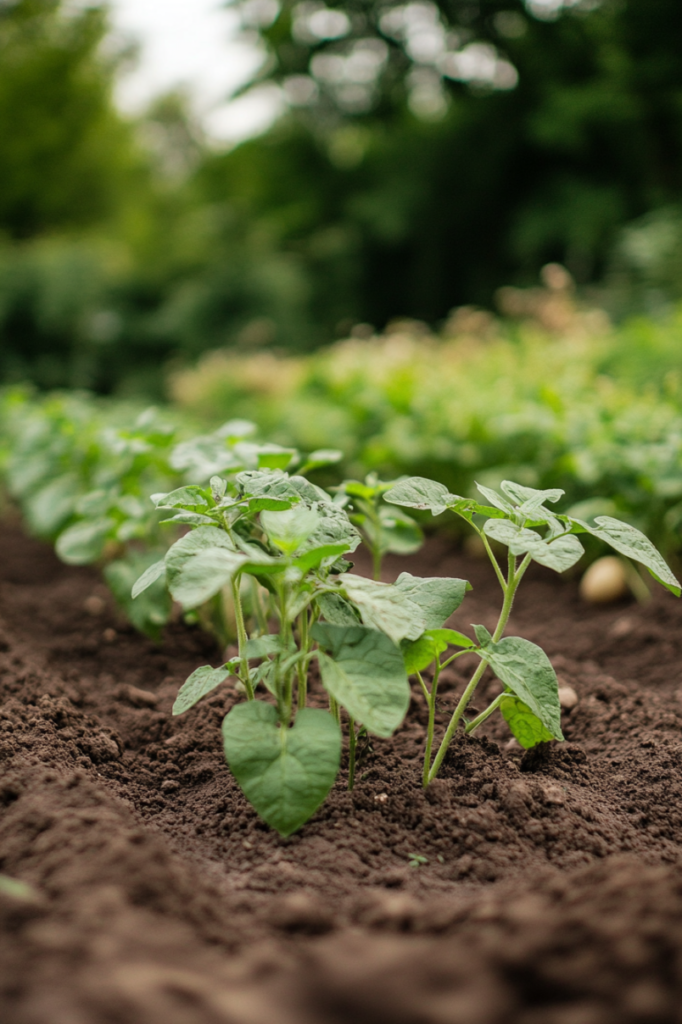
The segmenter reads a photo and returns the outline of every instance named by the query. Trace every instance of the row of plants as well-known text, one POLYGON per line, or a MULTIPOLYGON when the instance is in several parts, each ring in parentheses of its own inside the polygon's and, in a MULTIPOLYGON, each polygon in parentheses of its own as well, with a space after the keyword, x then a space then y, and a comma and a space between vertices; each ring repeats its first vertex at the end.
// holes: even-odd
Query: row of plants
POLYGON ((237 653, 218 666, 197 667, 181 688, 172 711, 181 715, 230 678, 244 696, 223 719, 225 760, 260 817, 286 837, 303 825, 325 799, 339 772, 345 731, 348 750, 348 786, 355 785, 358 744, 368 735, 386 739, 401 725, 411 701, 410 677, 418 684, 429 711, 422 774, 424 787, 436 777, 459 728, 470 734, 498 709, 523 748, 562 737, 557 677, 544 651, 524 638, 503 636, 516 593, 531 560, 561 573, 576 564, 585 553, 577 534, 585 534, 646 567, 657 581, 679 597, 681 586, 656 548, 634 527, 608 515, 585 518, 548 508, 563 496, 561 489, 537 489, 505 479, 498 490, 478 483, 479 499, 451 492, 444 484, 420 476, 385 482, 373 474, 324 489, 305 475, 333 465, 342 453, 323 449, 306 456, 292 448, 252 440, 256 428, 246 420, 231 420, 212 433, 192 436, 189 422, 167 422, 152 409, 132 417, 132 409, 73 395, 34 398, 17 391, 5 393, 0 404, 5 482, 34 533, 54 540, 59 557, 71 564, 100 563, 112 590, 137 627, 157 636, 174 607, 214 631, 224 645, 235 638, 237 653), (471 586, 460 578, 422 578, 403 571, 393 585, 380 582, 383 554, 416 551, 423 539, 413 514, 440 516, 449 511, 476 533, 502 589, 502 607, 494 632, 475 624, 471 636, 445 626, 471 586), (474 658, 473 672, 442 736, 436 736, 437 693, 441 671, 459 657, 474 658), (488 666, 501 682, 501 692, 485 710, 469 718, 468 707, 488 666), (355 575, 349 557, 363 540, 373 555, 374 580, 355 575), (329 707, 320 707, 320 688, 309 688, 316 672, 329 707), (504 571, 496 555, 507 551, 504 571))
POLYGON ((679 597, 681 585, 652 543, 634 527, 607 515, 590 522, 548 508, 562 497, 561 489, 538 490, 504 480, 499 491, 478 485, 484 502, 451 493, 440 483, 420 477, 406 478, 380 490, 384 501, 399 508, 403 524, 410 521, 403 509, 427 511, 436 516, 448 509, 474 530, 488 555, 502 591, 502 606, 493 634, 482 624, 473 626, 473 637, 445 626, 471 587, 467 580, 446 577, 422 578, 403 571, 392 585, 352 574, 348 557, 362 540, 353 520, 356 495, 366 504, 375 499, 380 489, 349 482, 332 496, 301 476, 276 468, 218 473, 204 486, 186 486, 153 498, 158 510, 191 529, 133 585, 134 599, 162 581, 186 612, 222 599, 227 587, 236 613, 238 653, 220 666, 205 665, 195 670, 180 689, 172 713, 183 714, 232 677, 245 699, 232 707, 222 722, 225 759, 248 800, 267 823, 285 836, 299 829, 323 802, 339 774, 344 728, 347 734, 349 789, 355 784, 358 742, 367 734, 387 739, 402 724, 411 700, 410 676, 418 682, 429 712, 421 781, 425 787, 435 779, 459 728, 471 735, 498 709, 521 746, 527 749, 547 740, 563 740, 557 676, 544 650, 522 637, 504 636, 516 593, 531 560, 560 573, 576 564, 585 551, 576 534, 590 534, 623 556, 644 565, 658 582, 679 597), (474 658, 475 667, 442 736, 436 736, 437 693, 441 671, 460 657, 474 658), (468 707, 487 667, 497 676, 502 688, 486 709, 468 718, 468 707), (319 691, 309 701, 309 678, 315 665, 329 708, 320 707, 319 691), (507 548, 506 573, 499 565, 490 541, 507 548))
POLYGON ((562 488, 571 504, 590 502, 575 512, 618 515, 649 534, 670 555, 679 550, 682 519, 682 366, 680 342, 682 318, 678 313, 667 321, 637 320, 614 331, 587 315, 570 319, 561 335, 551 335, 534 324, 504 325, 481 313, 461 318, 455 337, 435 338, 412 323, 398 324, 382 338, 348 340, 305 358, 287 358, 264 352, 247 355, 219 351, 170 379, 173 398, 184 410, 216 419, 229 410, 248 413, 275 441, 305 448, 334 446, 343 450, 346 473, 361 478, 372 469, 387 479, 408 473, 436 478, 457 493, 472 494, 475 479, 495 488, 507 476, 534 488, 562 488), (605 496, 595 506, 593 494, 605 496))
MULTIPOLYGON (((133 601, 130 588, 139 575, 158 560, 193 519, 188 512, 169 517, 148 499, 183 485, 203 485, 216 473, 295 469, 299 478, 340 461, 342 452, 333 448, 304 454, 293 448, 256 440, 257 426, 248 420, 232 419, 209 433, 197 433, 196 423, 172 410, 141 409, 126 402, 97 399, 87 393, 65 392, 40 396, 20 387, 0 393, 0 470, 7 494, 19 505, 26 526, 33 535, 54 543, 57 555, 69 565, 98 564, 117 601, 135 627, 156 639, 172 614, 172 602, 165 588, 158 584, 145 590, 144 597, 133 601)), ((354 529, 372 553, 376 577, 380 574, 381 559, 387 551, 407 553, 418 550, 423 538, 420 528, 409 516, 383 503, 382 495, 390 486, 371 474, 363 483, 349 480, 336 487, 338 508, 355 502, 350 515, 354 529)), ((217 634, 224 643, 236 636, 235 612, 228 599, 192 615, 217 634)))

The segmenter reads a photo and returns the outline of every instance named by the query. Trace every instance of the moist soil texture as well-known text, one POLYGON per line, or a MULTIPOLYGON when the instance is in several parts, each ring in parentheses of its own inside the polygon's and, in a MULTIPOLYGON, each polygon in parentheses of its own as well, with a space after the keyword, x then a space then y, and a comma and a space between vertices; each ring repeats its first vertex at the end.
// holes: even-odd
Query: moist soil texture
MULTIPOLYGON (((348 793, 344 771, 326 803, 296 835, 284 840, 259 821, 226 768, 221 750, 220 721, 239 696, 228 683, 179 719, 169 713, 178 687, 196 666, 223 660, 212 638, 177 621, 155 645, 122 621, 96 571, 65 566, 8 520, 0 537, 0 870, 31 887, 20 893, 0 893, 0 1020, 5 1024, 633 1024, 682 1021, 682 604, 658 586, 647 605, 627 601, 597 609, 581 602, 576 581, 533 567, 522 585, 507 632, 541 643, 576 702, 562 713, 566 741, 521 751, 497 715, 473 738, 459 733, 438 779, 425 792, 419 783, 427 710, 417 687, 405 723, 393 738, 364 744, 355 792, 348 793)), ((472 622, 495 627, 500 593, 489 565, 435 538, 416 556, 386 562, 386 580, 400 572, 467 577, 475 587, 449 624, 468 631, 472 622)), ((442 731, 470 668, 468 655, 443 673, 438 725, 442 731)), ((499 683, 485 677, 475 705, 499 692, 499 683)))

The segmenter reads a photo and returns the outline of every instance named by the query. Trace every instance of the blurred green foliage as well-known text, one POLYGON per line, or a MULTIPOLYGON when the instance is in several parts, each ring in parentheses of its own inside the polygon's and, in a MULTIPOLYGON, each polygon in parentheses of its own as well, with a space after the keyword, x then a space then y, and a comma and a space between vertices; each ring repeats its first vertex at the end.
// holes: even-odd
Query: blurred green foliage
POLYGON ((344 451, 346 473, 360 478, 372 469, 387 479, 405 473, 438 479, 456 494, 471 495, 475 481, 495 487, 506 477, 536 488, 562 487, 571 503, 589 502, 577 512, 585 518, 608 513, 633 522, 668 552, 681 548, 682 508, 682 312, 659 324, 646 319, 633 320, 610 332, 593 314, 577 312, 564 336, 550 336, 531 321, 512 329, 473 318, 473 330, 446 339, 416 333, 410 323, 395 326, 388 335, 369 340, 349 339, 308 357, 240 356, 227 352, 207 355, 195 370, 178 373, 171 384, 176 402, 196 416, 250 415, 274 441, 306 448, 335 446, 344 451), (594 492, 605 496, 607 503, 593 508, 589 501, 594 492))
POLYGON ((208 145, 181 95, 164 97, 137 123, 122 118, 111 101, 117 75, 131 54, 113 47, 104 6, 73 5, 62 0, 0 0, 0 381, 34 380, 42 388, 67 387, 162 397, 162 366, 190 362, 208 349, 309 351, 365 322, 382 329, 392 318, 409 315, 437 325, 454 305, 473 301, 489 308, 500 285, 530 283, 549 259, 566 263, 580 285, 602 281, 601 299, 616 317, 640 309, 660 315, 682 294, 682 66, 678 60, 682 12, 677 0, 603 0, 599 3, 499 0, 401 4, 354 0, 273 5, 266 0, 239 3, 246 32, 258 31, 270 54, 256 81, 276 80, 289 100, 289 111, 268 133, 225 152, 208 145))

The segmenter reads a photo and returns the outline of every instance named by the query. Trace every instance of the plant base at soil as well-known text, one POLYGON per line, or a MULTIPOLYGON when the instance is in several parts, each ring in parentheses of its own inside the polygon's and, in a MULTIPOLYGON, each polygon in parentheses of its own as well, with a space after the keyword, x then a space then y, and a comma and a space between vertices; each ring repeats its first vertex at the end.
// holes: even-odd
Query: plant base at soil
MULTIPOLYGON (((2 871, 33 886, 34 899, 0 893, 0 1019, 7 1024, 446 1024, 641 1024, 682 1020, 682 629, 682 608, 662 590, 647 607, 625 602, 597 610, 580 603, 575 583, 534 568, 509 625, 548 650, 563 685, 574 688, 579 703, 564 715, 565 742, 525 753, 510 743, 504 722, 490 719, 475 738, 459 735, 439 779, 424 793, 419 778, 427 711, 416 687, 406 723, 391 740, 376 740, 362 750, 356 790, 348 794, 343 773, 327 802, 298 834, 283 840, 258 820, 223 763, 219 723, 238 696, 228 684, 178 720, 169 714, 178 687, 201 659, 217 663, 219 656, 205 635, 175 623, 157 647, 120 621, 95 573, 64 566, 45 548, 7 526, 0 540, 0 860, 2 871)), ((450 624, 493 623, 498 598, 487 567, 434 541, 418 556, 401 560, 397 571, 467 577, 476 588, 450 624)), ((469 668, 463 657, 441 679, 439 729, 443 729, 469 668)), ((493 698, 498 684, 490 677, 481 697, 493 698)))

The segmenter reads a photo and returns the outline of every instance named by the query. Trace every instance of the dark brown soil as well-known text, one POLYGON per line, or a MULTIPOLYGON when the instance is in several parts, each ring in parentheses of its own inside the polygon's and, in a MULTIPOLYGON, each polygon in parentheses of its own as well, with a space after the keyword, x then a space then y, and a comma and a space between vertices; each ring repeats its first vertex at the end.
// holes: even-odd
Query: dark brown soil
MULTIPOLYGON (((258 821, 223 764, 219 725, 236 696, 228 685, 178 720, 169 715, 177 687, 198 664, 221 661, 209 637, 177 624, 157 647, 121 622, 95 572, 62 566, 50 552, 6 524, 0 542, 0 870, 32 886, 33 899, 0 894, 0 1020, 5 1024, 602 1024, 682 1021, 682 604, 659 588, 650 604, 589 608, 579 601, 576 583, 537 569, 522 588, 509 629, 542 644, 580 702, 563 716, 567 740, 525 754, 510 741, 504 722, 492 718, 482 739, 459 737, 438 780, 425 793, 419 784, 426 709, 417 690, 404 728, 390 741, 371 740, 354 794, 340 780, 326 804, 299 833, 284 841, 258 821), (427 859, 419 868, 410 865, 410 853, 427 859)), ((467 576, 476 586, 451 624, 495 623, 499 592, 487 566, 434 540, 421 555, 388 565, 386 571, 467 576)), ((462 686, 467 667, 462 658, 443 681, 441 726, 462 686)))

